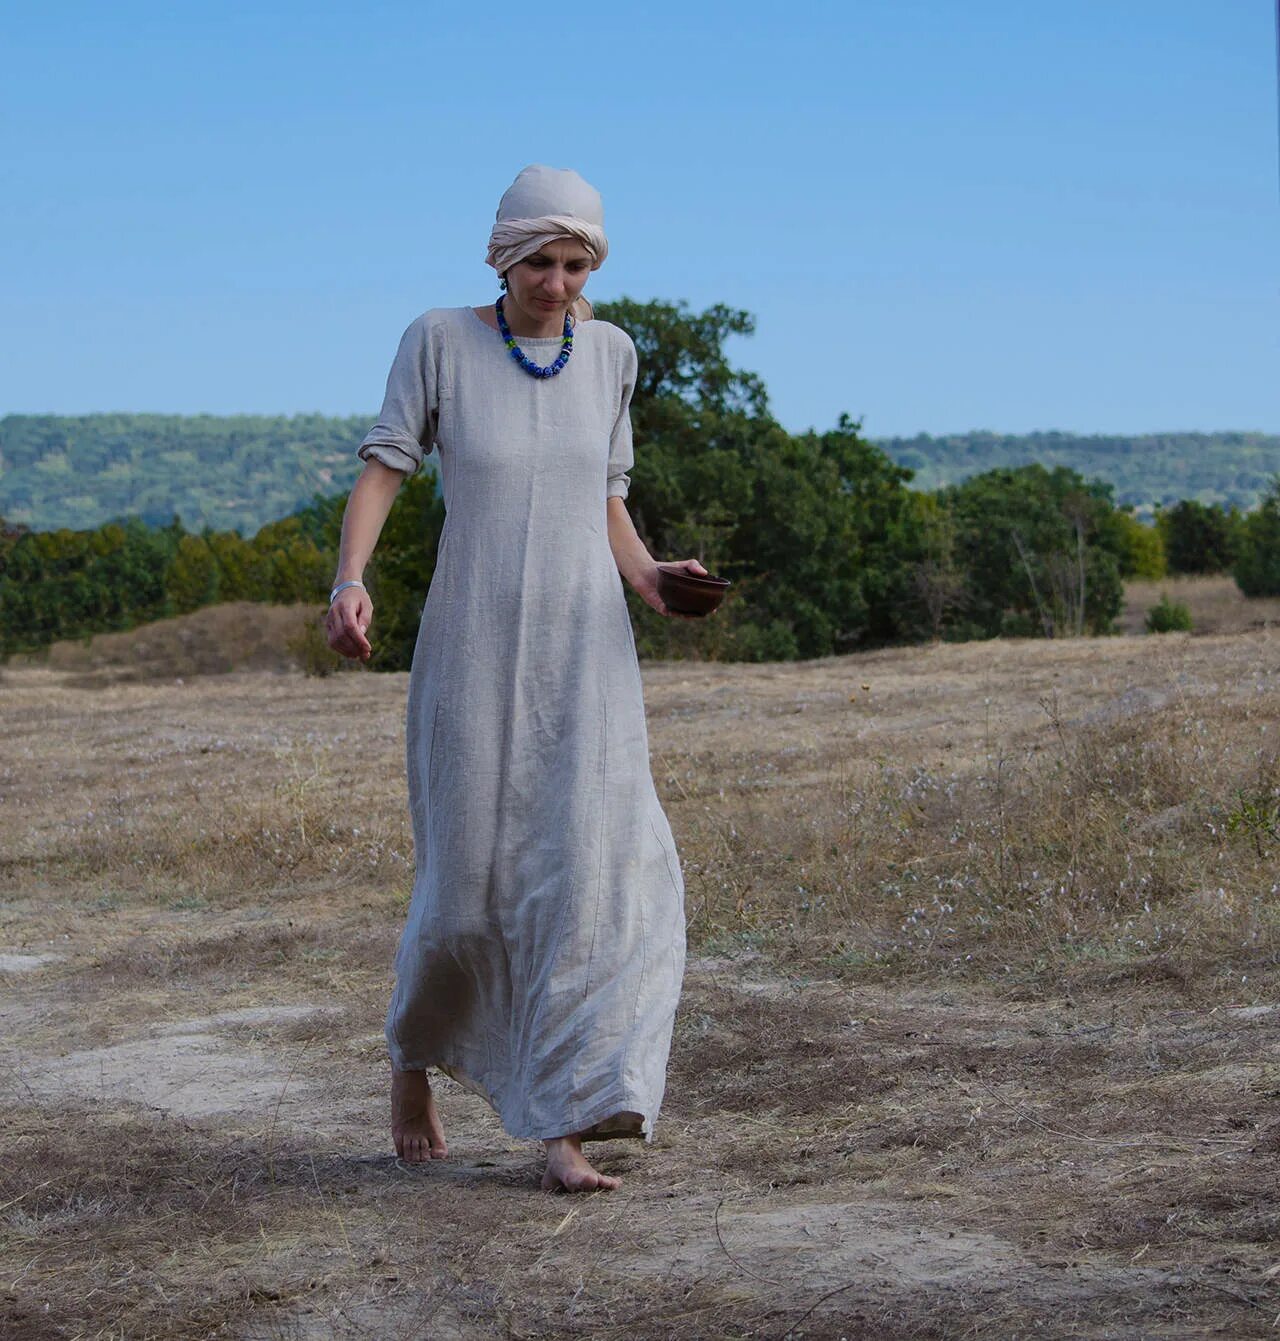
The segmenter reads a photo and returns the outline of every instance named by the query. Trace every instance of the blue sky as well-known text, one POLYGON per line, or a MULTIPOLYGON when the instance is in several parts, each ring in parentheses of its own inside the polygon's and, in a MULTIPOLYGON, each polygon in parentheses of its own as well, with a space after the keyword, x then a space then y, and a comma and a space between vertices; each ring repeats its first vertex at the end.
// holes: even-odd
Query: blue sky
POLYGON ((497 289, 483 252, 499 195, 527 162, 575 167, 603 192, 611 252, 587 296, 731 303, 756 315, 756 335, 732 343, 733 359, 765 376, 776 415, 792 430, 828 427, 846 410, 873 436, 973 429, 1109 431, 1280 429, 1280 246, 1274 10, 1271 0, 852 0, 843 3, 445 6, 432 3, 18 3, 0 17, 0 412, 374 413, 401 329, 424 308, 491 301, 497 289))

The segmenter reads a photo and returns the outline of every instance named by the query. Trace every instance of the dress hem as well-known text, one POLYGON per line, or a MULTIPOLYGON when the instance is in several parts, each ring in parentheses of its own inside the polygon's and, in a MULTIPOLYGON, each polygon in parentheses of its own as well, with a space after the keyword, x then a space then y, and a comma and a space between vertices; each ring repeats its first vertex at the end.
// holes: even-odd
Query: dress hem
POLYGON ((510 1127, 486 1089, 460 1068, 440 1061, 402 1064, 392 1056, 393 1065, 400 1071, 424 1071, 434 1068, 453 1080, 463 1088, 483 1099, 499 1118, 507 1134, 515 1139, 549 1140, 576 1133, 582 1142, 612 1140, 638 1139, 649 1145, 654 1139, 654 1121, 645 1108, 622 1096, 594 1106, 583 1115, 569 1119, 556 1130, 545 1132, 528 1127, 510 1127), (633 1124, 620 1128, 609 1128, 604 1126, 608 1119, 623 1114, 631 1114, 640 1119, 638 1127, 633 1124))

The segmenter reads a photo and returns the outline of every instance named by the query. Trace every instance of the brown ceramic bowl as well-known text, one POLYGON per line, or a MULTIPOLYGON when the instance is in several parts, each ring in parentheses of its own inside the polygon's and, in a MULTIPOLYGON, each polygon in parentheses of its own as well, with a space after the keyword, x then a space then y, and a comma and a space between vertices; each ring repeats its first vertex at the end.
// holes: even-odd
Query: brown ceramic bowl
POLYGON ((660 566, 658 576, 658 595, 671 610, 682 614, 704 616, 715 610, 721 604, 730 580, 710 575, 704 576, 690 573, 682 569, 675 570, 660 566))

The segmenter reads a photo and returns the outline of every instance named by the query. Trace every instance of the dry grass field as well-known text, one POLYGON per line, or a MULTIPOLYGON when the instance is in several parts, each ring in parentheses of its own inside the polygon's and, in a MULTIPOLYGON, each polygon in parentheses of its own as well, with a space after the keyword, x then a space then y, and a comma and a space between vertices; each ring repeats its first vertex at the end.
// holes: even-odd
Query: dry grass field
POLYGON ((262 669, 122 682, 118 673, 53 662, 0 671, 0 1333, 7 1338, 629 1338, 1270 1338, 1280 1318, 1280 974, 1280 635, 1247 619, 1234 632, 918 648, 790 665, 645 667, 653 766, 685 862, 691 956, 657 1141, 596 1147, 622 1189, 580 1200, 537 1191, 538 1149, 507 1138, 480 1101, 443 1082, 452 1158, 425 1168, 396 1163, 387 1130, 382 1018, 412 869, 402 759, 405 676, 357 672, 320 679, 262 669))

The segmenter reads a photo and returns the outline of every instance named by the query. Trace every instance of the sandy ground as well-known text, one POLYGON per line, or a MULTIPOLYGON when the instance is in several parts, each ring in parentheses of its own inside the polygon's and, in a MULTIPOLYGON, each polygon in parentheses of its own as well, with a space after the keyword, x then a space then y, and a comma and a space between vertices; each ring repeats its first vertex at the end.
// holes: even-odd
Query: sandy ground
MULTIPOLYGON (((346 675, 323 680, 259 672, 91 687, 57 668, 9 670, 1 680, 0 1147, 4 1154, 0 1321, 5 1337, 624 1337, 1269 1337, 1280 1320, 1276 1176, 1280 1169, 1280 1031, 1271 952, 1216 960, 1200 978, 1146 957, 1067 969, 1010 950, 1004 972, 871 971, 786 927, 801 896, 769 875, 772 913, 728 887, 746 829, 770 815, 770 861, 787 862, 784 834, 850 780, 966 766, 1001 750, 1048 748, 1056 734, 1227 706, 1241 714, 1276 692, 1280 641, 1266 629, 1248 634, 931 647, 785 666, 655 665, 644 670, 654 768, 686 864, 692 944, 664 1111, 655 1141, 596 1147, 621 1190, 578 1200, 537 1191, 538 1150, 508 1137, 478 1099, 438 1081, 452 1157, 424 1168, 397 1162, 387 1132, 382 1017, 410 873, 402 761, 404 676, 346 675)), ((1248 730, 1277 729, 1268 708, 1248 730)))

